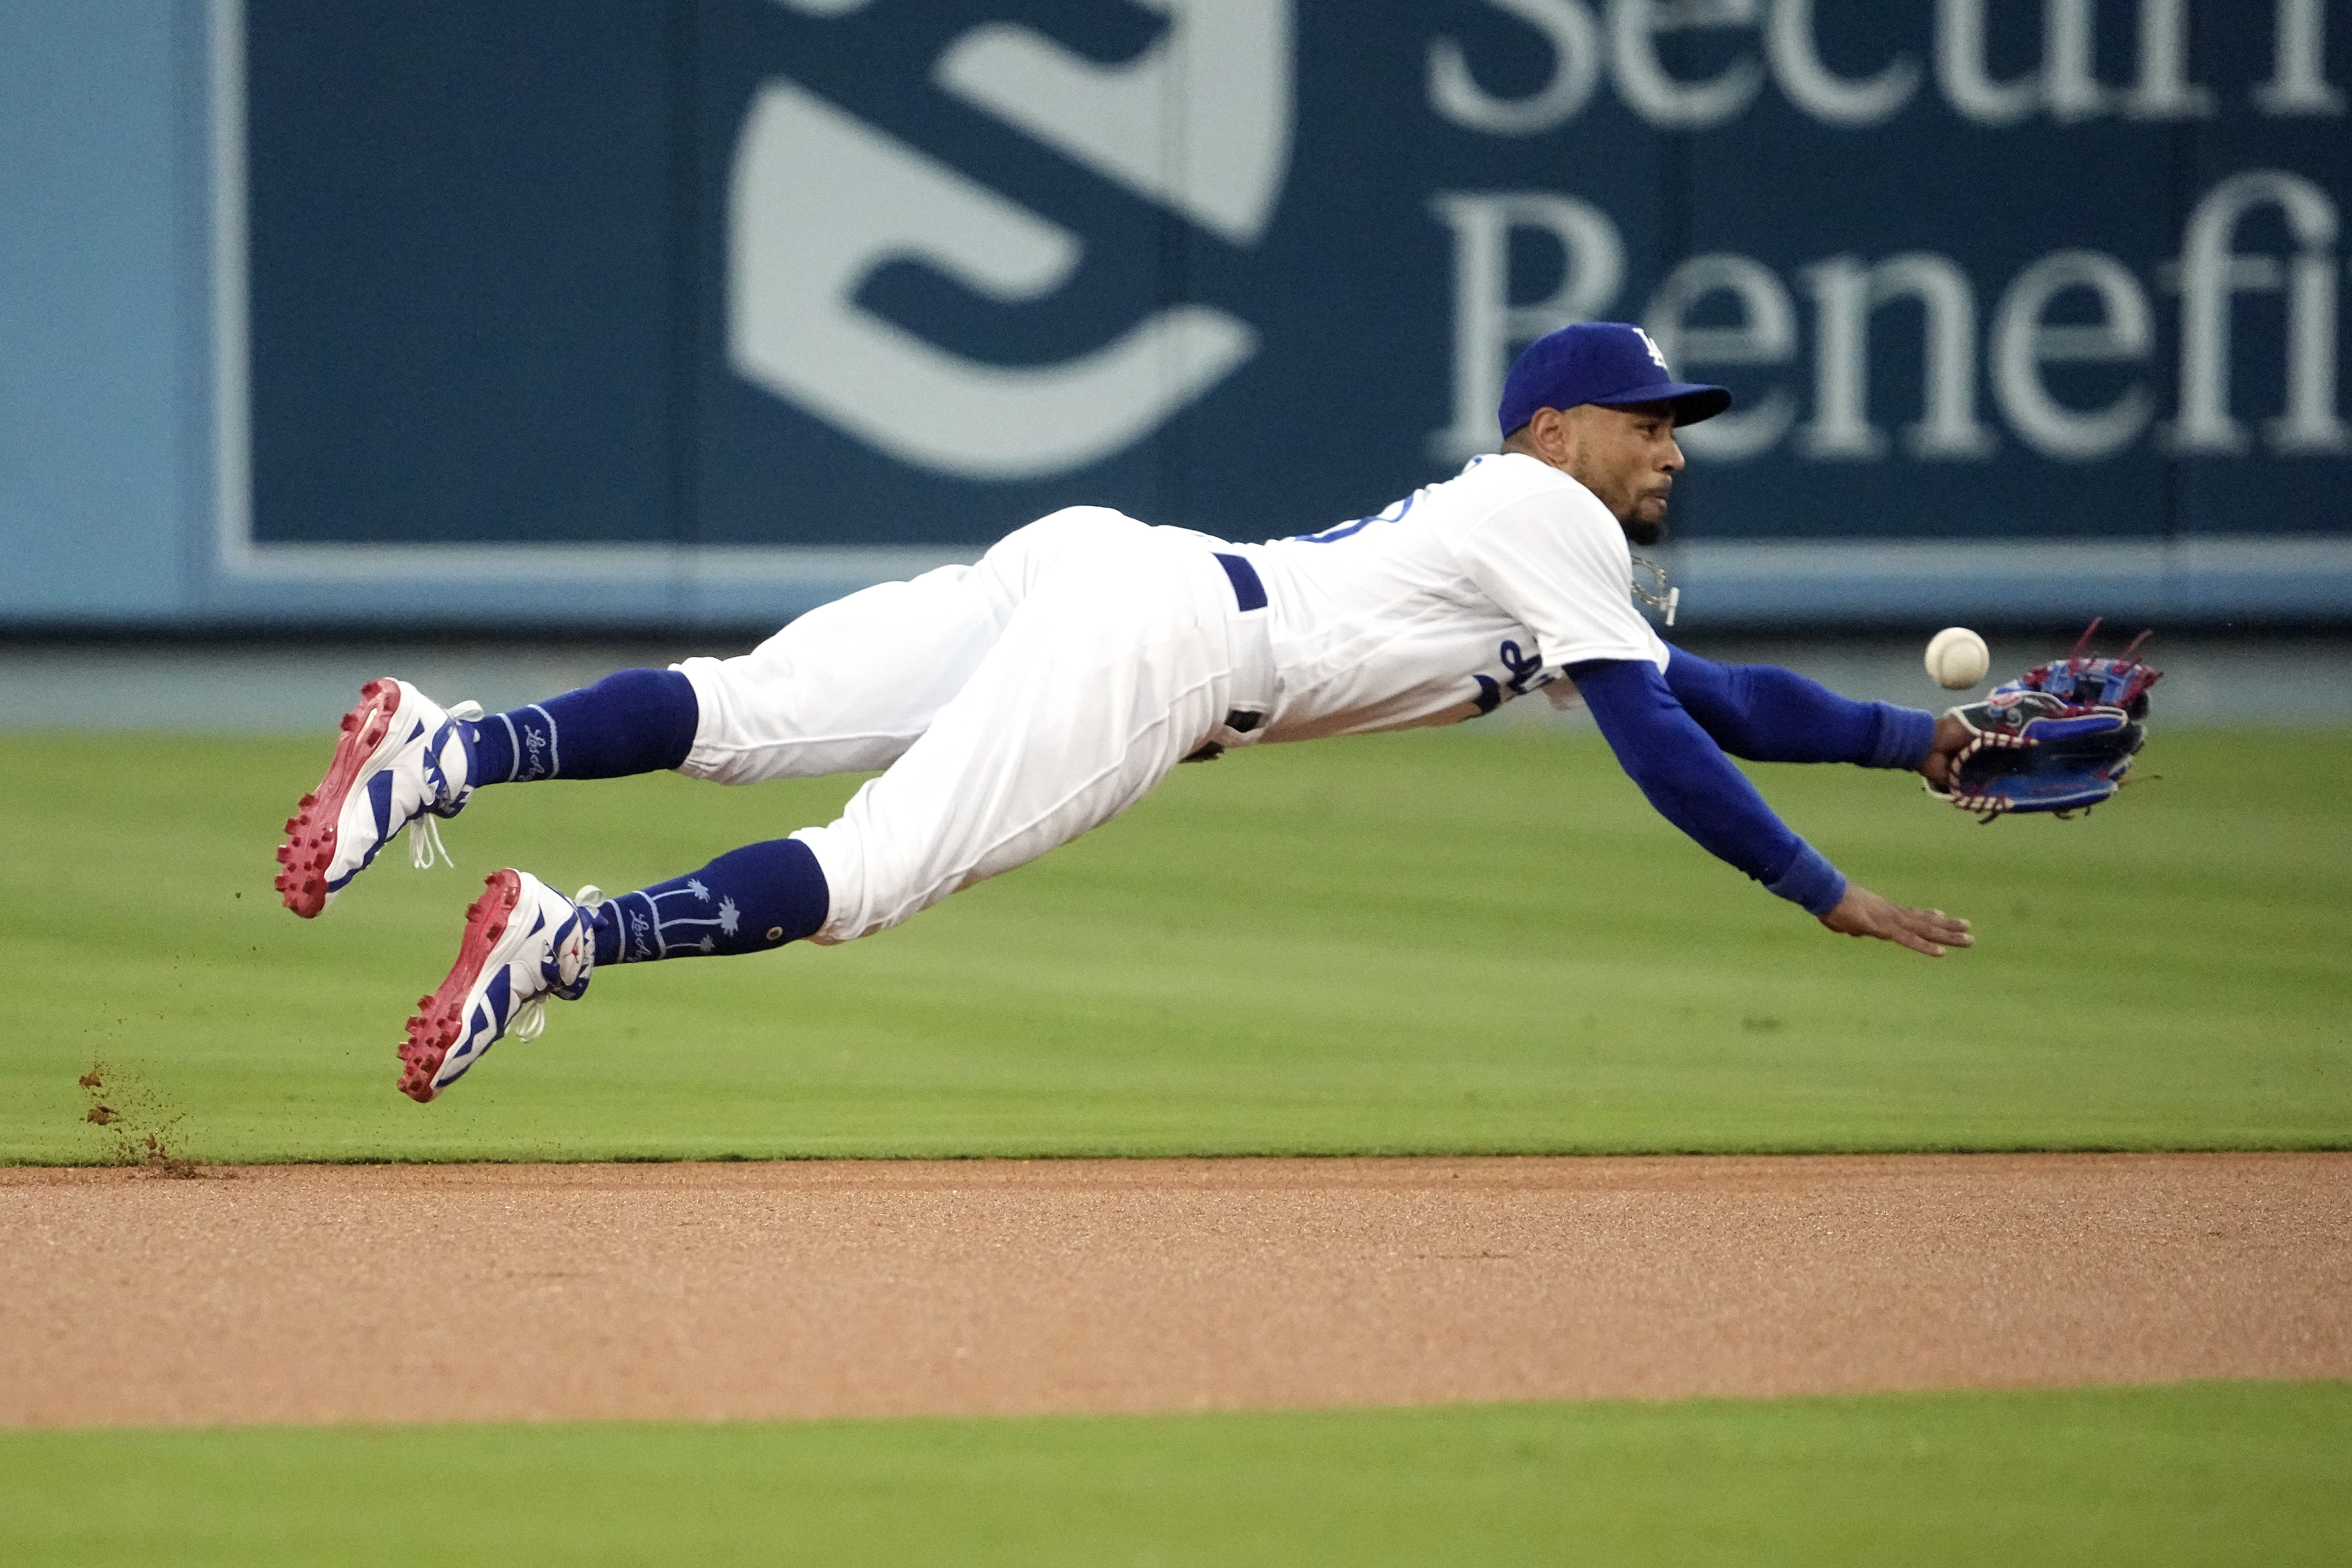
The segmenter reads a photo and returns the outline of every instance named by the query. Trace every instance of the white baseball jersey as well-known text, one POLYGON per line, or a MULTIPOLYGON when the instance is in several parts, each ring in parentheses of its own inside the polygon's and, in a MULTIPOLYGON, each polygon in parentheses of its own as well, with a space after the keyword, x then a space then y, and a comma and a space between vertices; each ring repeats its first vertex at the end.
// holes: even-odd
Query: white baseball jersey
POLYGON ((1529 456, 1505 454, 1474 458, 1455 479, 1422 489, 1379 513, 1314 534, 1236 548, 1258 570, 1269 600, 1269 636, 1280 690, 1265 737, 1276 742, 1457 721, 1554 681, 1562 667, 1586 659, 1648 659, 1664 670, 1669 651, 1632 603, 1630 554, 1622 527, 1598 499, 1573 479, 1529 456))
POLYGON ((1208 740, 1229 746, 1438 723, 1470 716, 1559 679, 1560 667, 1593 658, 1667 661, 1667 650, 1631 604, 1629 550, 1616 521, 1585 488, 1532 458, 1489 456, 1372 517, 1299 538, 1244 546, 1093 508, 1066 509, 1013 532, 971 566, 951 566, 854 594, 797 619, 745 657, 683 662, 700 705, 697 739, 681 772, 730 784, 881 768, 831 825, 800 830, 828 880, 832 911, 815 941, 842 942, 895 924, 961 888, 1032 859, 1126 809, 1208 740), (1265 603, 1244 605, 1244 584, 1218 556, 1239 556, 1256 574, 1265 603), (1236 710, 1266 716, 1244 736, 1224 723, 1236 710))

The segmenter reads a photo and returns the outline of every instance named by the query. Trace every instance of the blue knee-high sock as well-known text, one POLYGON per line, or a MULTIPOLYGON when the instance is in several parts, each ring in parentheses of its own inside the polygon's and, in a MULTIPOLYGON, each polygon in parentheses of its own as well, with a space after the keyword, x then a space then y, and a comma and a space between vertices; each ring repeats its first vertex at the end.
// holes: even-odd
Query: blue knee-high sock
POLYGON ((590 687, 459 726, 468 749, 469 786, 556 778, 579 779, 619 777, 677 768, 692 748, 699 720, 699 704, 690 680, 676 670, 633 669, 615 673, 590 687))
POLYGON ((782 839, 749 846, 722 855, 697 872, 609 900, 593 914, 596 964, 681 957, 763 952, 812 934, 823 925, 829 912, 830 889, 814 854, 798 839, 782 839))

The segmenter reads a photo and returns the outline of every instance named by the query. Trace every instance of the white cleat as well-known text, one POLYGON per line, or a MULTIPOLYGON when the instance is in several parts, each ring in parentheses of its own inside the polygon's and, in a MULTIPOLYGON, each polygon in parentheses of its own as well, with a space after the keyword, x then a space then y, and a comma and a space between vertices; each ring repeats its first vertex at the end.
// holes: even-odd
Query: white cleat
POLYGON ((490 875, 484 894, 467 910, 466 931, 456 963, 437 991, 420 999, 418 1014, 408 1019, 399 1089, 420 1103, 431 1101, 463 1075, 505 1034, 528 1041, 543 1033, 545 999, 577 1000, 587 988, 595 958, 589 915, 604 901, 595 888, 583 888, 576 899, 566 899, 528 873, 509 868, 490 875))
POLYGON ((470 795, 467 752, 457 721, 481 717, 478 705, 466 701, 446 710, 406 681, 387 678, 366 683, 359 704, 344 716, 336 752, 318 788, 302 797, 286 826, 288 839, 276 852, 283 869, 275 882, 288 909, 312 919, 413 820, 420 824, 412 837, 412 860, 420 868, 447 858, 434 818, 456 816, 470 795))

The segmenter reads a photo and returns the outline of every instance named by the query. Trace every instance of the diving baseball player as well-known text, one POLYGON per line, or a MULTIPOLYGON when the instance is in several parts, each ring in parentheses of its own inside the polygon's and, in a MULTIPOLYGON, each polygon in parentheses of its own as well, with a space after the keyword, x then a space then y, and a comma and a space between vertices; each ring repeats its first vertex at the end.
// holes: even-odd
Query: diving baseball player
POLYGON ((1914 769, 1941 784, 1964 738, 1956 721, 1884 704, 1853 702, 1782 668, 1719 666, 1664 645, 1633 603, 1629 544, 1658 538, 1682 457, 1672 432, 1729 406, 1724 388, 1677 382, 1637 327, 1587 322, 1539 339, 1512 366, 1498 414, 1504 449, 1371 515, 1299 537, 1244 545, 1082 506, 1015 530, 979 561, 859 591, 798 618, 746 656, 616 673, 591 687, 501 714, 439 706, 405 680, 369 682, 321 781, 289 820, 277 884, 289 908, 313 918, 410 823, 413 859, 428 866, 440 849, 438 824, 487 785, 674 770, 726 784, 877 769, 835 822, 725 853, 691 874, 610 898, 591 888, 567 899, 520 869, 499 870, 470 910, 455 966, 408 1023, 400 1089, 423 1102, 447 1089, 507 1033, 535 1038, 549 998, 579 999, 595 971, 617 964, 849 941, 898 923, 957 890, 1033 859, 1129 808, 1180 762, 1252 745, 1456 721, 1540 689, 1582 700, 1621 763, 1656 808, 1702 846, 1838 932, 1885 939, 1932 956, 1971 942, 1967 921, 1892 902, 1850 881, 1778 818, 1729 757, 1914 769))

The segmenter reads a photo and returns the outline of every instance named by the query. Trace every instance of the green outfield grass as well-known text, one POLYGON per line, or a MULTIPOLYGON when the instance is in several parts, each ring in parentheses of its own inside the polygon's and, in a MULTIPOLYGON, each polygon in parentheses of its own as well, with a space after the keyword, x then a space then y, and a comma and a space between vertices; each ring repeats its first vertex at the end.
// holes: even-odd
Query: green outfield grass
POLYGON ((564 1426, 0 1435, 0 1557, 16 1568, 55 1565, 499 1564, 1299 1564, 1861 1565, 2336 1565, 2352 1559, 2352 1385, 2337 1383, 1677 1403, 1471 1406, 1402 1411, 722 1426, 564 1426))
POLYGON ((12 973, 0 1004, 0 1160, 61 1163, 109 1158, 114 1131, 87 1125, 79 1078, 97 1060, 139 1079, 175 1152, 208 1160, 2352 1146, 2352 971, 2344 930, 2352 903, 2352 733, 2164 731, 2149 746, 2140 784, 2085 821, 1975 822, 1923 798, 1911 779, 1843 767, 1754 770, 1787 818, 1867 886, 1973 917, 1982 945, 1939 962, 1832 935, 1689 845, 1650 812, 1591 735, 1465 731, 1266 748, 1179 773, 1139 809, 1086 839, 879 936, 840 948, 610 970, 534 1044, 508 1043, 441 1104, 420 1109, 393 1091, 401 1021, 446 968, 481 875, 505 863, 616 891, 694 868, 722 849, 828 818, 854 780, 729 790, 673 777, 489 790, 446 832, 463 871, 413 872, 403 842, 316 923, 286 914, 269 888, 278 822, 324 760, 319 742, 12 736, 0 740, 0 922, 12 973))

